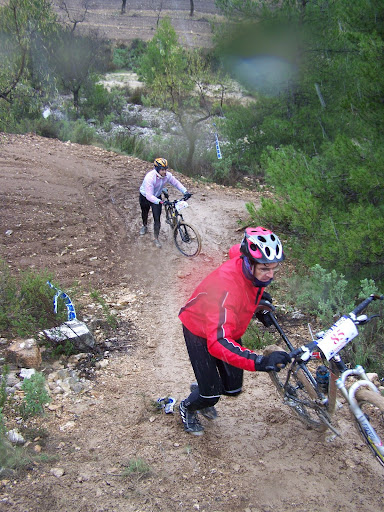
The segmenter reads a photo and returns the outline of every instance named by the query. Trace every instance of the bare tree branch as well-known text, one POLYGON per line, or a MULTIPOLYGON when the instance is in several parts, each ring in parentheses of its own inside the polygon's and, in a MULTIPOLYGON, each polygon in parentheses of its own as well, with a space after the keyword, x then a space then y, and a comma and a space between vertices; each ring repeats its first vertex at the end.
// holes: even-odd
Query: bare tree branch
POLYGON ((59 8, 65 12, 68 20, 72 26, 71 33, 74 32, 78 24, 84 22, 86 18, 90 4, 90 0, 83 0, 82 4, 83 12, 75 13, 71 14, 71 8, 67 5, 67 1, 63 0, 59 3, 59 8))

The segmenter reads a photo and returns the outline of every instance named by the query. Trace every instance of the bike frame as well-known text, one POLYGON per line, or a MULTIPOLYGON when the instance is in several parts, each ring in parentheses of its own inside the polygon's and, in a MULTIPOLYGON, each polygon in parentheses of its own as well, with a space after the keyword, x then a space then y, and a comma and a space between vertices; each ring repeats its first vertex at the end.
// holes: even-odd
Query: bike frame
POLYGON ((182 214, 177 210, 175 205, 177 201, 173 201, 170 205, 165 205, 167 219, 169 219, 172 223, 173 228, 176 229, 176 228, 180 222, 184 220, 182 214))

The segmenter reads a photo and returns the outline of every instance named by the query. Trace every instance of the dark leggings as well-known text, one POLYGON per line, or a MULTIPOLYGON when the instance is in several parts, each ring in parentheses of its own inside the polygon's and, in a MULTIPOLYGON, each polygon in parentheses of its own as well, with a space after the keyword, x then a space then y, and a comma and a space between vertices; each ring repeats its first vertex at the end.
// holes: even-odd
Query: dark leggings
MULTIPOLYGON (((183 332, 189 356, 195 375, 198 384, 198 388, 194 389, 184 403, 191 412, 215 405, 223 394, 230 396, 236 396, 242 391, 243 375, 243 370, 228 364, 214 357, 208 352, 207 345, 207 340, 193 334, 183 325, 183 332)), ((241 339, 236 341, 241 344, 241 339)))
POLYGON ((151 202, 145 197, 140 193, 139 196, 139 202, 141 209, 141 213, 143 225, 147 226, 148 218, 148 214, 151 207, 154 221, 154 232, 155 238, 158 238, 160 230, 160 219, 162 208, 162 204, 156 204, 151 202))

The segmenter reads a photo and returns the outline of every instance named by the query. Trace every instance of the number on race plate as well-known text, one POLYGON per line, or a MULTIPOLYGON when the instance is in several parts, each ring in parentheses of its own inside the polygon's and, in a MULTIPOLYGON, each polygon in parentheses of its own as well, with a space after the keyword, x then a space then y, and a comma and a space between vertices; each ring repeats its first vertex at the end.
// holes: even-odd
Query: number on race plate
POLYGON ((328 360, 329 360, 343 348, 351 340, 358 335, 358 331, 352 319, 347 316, 343 316, 327 331, 321 340, 317 344, 328 360))
POLYGON ((180 201, 178 202, 177 202, 175 206, 178 212, 179 212, 185 208, 189 206, 187 202, 185 201, 180 201))

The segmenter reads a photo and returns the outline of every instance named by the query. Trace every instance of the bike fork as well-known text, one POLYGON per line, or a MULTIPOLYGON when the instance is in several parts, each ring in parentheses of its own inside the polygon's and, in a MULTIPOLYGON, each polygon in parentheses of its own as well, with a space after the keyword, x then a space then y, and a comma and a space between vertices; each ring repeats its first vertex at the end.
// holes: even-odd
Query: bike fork
POLYGON ((382 460, 384 456, 384 448, 383 443, 370 423, 368 419, 359 406, 355 397, 355 393, 359 387, 367 387, 377 393, 377 388, 368 378, 363 367, 361 365, 357 365, 355 369, 345 371, 336 382, 338 388, 348 403, 351 411, 365 434, 373 450, 378 454, 382 460), (352 375, 359 377, 360 379, 348 388, 345 385, 346 378, 352 375))

